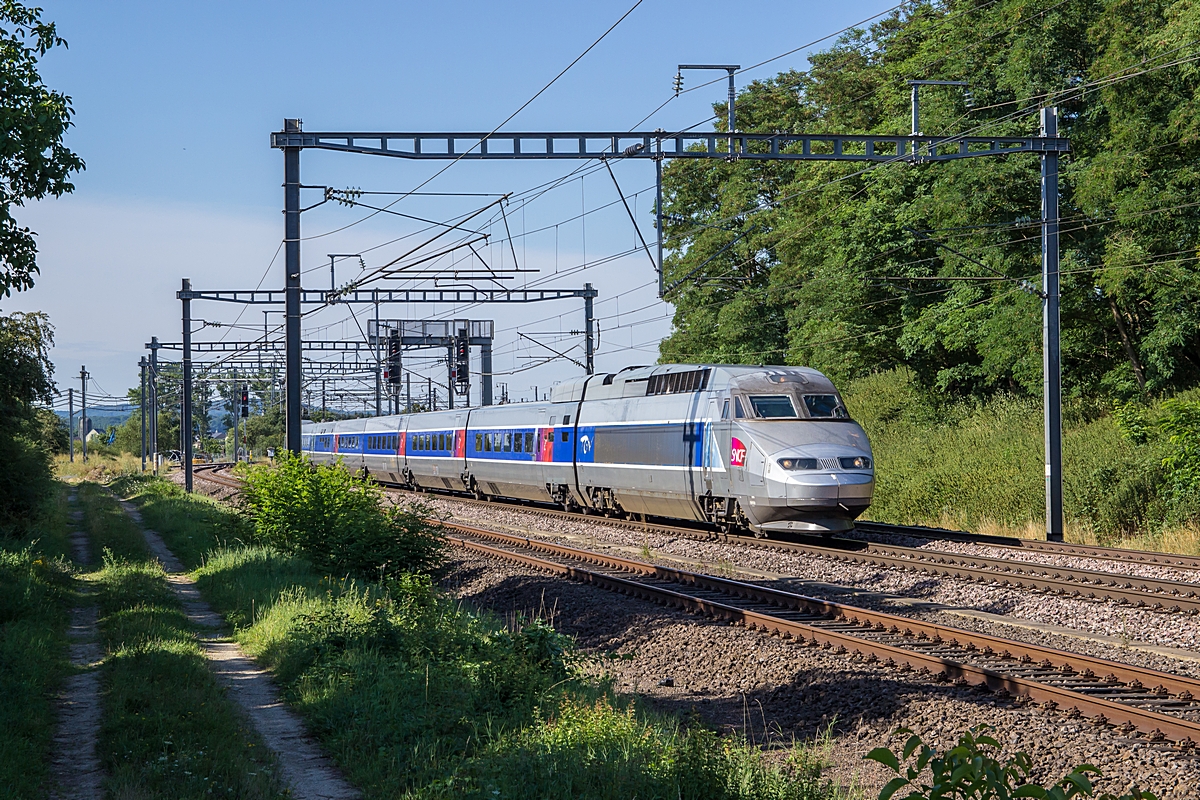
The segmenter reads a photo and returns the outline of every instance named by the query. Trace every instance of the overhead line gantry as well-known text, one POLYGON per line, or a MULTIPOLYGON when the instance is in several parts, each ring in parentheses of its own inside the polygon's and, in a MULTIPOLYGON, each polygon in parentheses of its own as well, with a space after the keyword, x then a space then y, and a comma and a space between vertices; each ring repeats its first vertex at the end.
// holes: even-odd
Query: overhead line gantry
POLYGON ((1047 539, 1062 541, 1061 410, 1061 356, 1059 338, 1058 158, 1071 149, 1068 140, 1057 135, 1057 108, 1042 108, 1039 137, 937 136, 920 134, 914 99, 914 123, 911 135, 860 135, 739 132, 733 129, 733 103, 729 109, 729 132, 521 132, 304 132, 300 118, 285 119, 283 130, 271 134, 270 145, 284 153, 287 385, 286 444, 293 453, 300 450, 300 323, 301 319, 300 154, 305 148, 416 160, 596 160, 619 159, 652 160, 656 167, 656 217, 659 296, 663 296, 662 163, 665 159, 710 159, 764 161, 834 161, 883 163, 924 163, 1031 153, 1041 156, 1043 329, 1045 426, 1046 525, 1047 539))

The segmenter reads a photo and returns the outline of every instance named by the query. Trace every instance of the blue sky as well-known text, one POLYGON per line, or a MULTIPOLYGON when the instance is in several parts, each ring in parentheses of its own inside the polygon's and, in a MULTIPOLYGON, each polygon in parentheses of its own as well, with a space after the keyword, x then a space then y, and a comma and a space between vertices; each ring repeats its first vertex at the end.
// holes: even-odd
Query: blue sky
MULTIPOLYGON (((74 195, 19 210, 18 219, 39 233, 41 276, 34 289, 0 303, 4 311, 40 309, 49 312, 58 332, 55 360, 62 389, 85 363, 97 382, 92 390, 118 394, 137 382, 136 365, 151 334, 173 342, 180 337, 179 305, 173 296, 183 276, 206 290, 281 286, 282 256, 271 264, 282 237, 282 155, 267 144, 284 117, 303 117, 305 130, 489 131, 515 110, 611 25, 632 3, 325 3, 305 2, 111 3, 41 0, 71 48, 49 54, 41 66, 46 83, 73 96, 77 117, 67 142, 88 162, 74 195)), ((883 11, 893 2, 793 3, 762 7, 713 2, 670 3, 646 0, 617 29, 509 125, 506 130, 626 130, 669 97, 676 64, 692 62, 755 64, 883 11)), ((637 238, 623 207, 607 206, 619 197, 605 171, 570 183, 510 212, 521 266, 551 273, 632 248, 637 238)), ((403 318, 460 316, 497 321, 497 374, 515 399, 580 372, 563 360, 532 369, 539 348, 516 336, 518 329, 582 359, 580 306, 563 303, 518 307, 393 307, 384 316, 403 318)), ((657 340, 669 331, 670 306, 657 301, 646 254, 638 253, 549 281, 548 285, 596 285, 602 333, 598 370, 655 361, 657 340)), ((410 190, 444 165, 309 151, 301 157, 304 183, 385 191, 410 190)), ((447 192, 519 192, 572 171, 576 162, 458 163, 426 189, 447 192)), ((357 253, 415 230, 405 220, 376 218, 304 244, 305 282, 324 287, 329 280, 326 253, 357 253)), ((705 119, 725 90, 718 84, 674 100, 642 127, 680 128, 705 119)), ((413 198, 395 207, 409 214, 440 219, 478 207, 479 198, 413 198)), ((331 204, 303 215, 303 237, 331 231, 363 217, 362 211, 331 204)), ((313 316, 307 336, 334 338, 361 337, 342 308, 313 316)), ((647 190, 654 182, 649 162, 614 166, 624 192, 647 190)), ((738 76, 739 85, 807 64, 803 51, 738 76)), ((222 304, 198 304, 195 316, 231 324, 239 311, 222 304)), ((635 198, 643 235, 652 240, 650 190, 635 198)), ((196 339, 251 338, 251 330, 204 329, 196 339)), ((238 323, 262 327, 262 312, 253 308, 238 323)), ((412 359, 419 375, 442 370, 412 359)), ((381 261, 396 247, 371 250, 381 261)))

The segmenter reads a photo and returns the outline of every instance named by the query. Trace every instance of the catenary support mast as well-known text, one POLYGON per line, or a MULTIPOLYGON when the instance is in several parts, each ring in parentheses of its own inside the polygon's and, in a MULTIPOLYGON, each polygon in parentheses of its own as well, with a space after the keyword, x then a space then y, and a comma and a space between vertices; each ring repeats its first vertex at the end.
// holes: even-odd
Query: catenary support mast
MULTIPOLYGON (((1042 287, 1043 295, 1044 415, 1046 522, 1046 533, 1048 541, 1063 541, 1061 378, 1059 240, 1059 204, 1058 151, 1048 149, 1042 152, 1041 173, 1042 220, 1042 287)), ((1057 107, 1041 109, 1041 135, 1048 139, 1057 139, 1057 107)))

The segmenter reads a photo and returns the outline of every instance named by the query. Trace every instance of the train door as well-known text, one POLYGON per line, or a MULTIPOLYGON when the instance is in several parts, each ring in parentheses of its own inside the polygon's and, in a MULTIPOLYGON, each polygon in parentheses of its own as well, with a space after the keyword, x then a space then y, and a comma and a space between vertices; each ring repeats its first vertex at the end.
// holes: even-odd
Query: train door
POLYGON ((751 443, 747 458, 747 465, 745 470, 748 474, 749 483, 753 486, 763 486, 766 464, 765 454, 756 443, 751 443))
POLYGON ((714 489, 714 482, 717 478, 716 473, 717 469, 723 467, 716 437, 716 426, 720 417, 717 400, 713 398, 708 401, 707 419, 702 421, 703 448, 701 457, 703 488, 705 492, 713 493, 714 489))

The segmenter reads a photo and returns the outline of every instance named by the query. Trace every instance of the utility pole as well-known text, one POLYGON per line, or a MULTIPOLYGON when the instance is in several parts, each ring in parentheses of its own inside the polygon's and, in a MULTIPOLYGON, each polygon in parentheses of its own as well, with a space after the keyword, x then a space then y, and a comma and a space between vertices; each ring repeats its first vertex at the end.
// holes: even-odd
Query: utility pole
POLYGON ((74 421, 73 388, 68 388, 68 395, 69 421, 69 459, 72 464, 74 461, 74 421))
POLYGON ((149 428, 150 436, 150 448, 154 473, 157 477, 159 466, 158 444, 159 440, 158 417, 158 408, 157 379, 158 375, 157 364, 157 352, 159 348, 158 338, 154 335, 149 346, 150 352, 150 375, 151 416, 149 428))
POLYGON ((181 456, 184 473, 184 488, 187 493, 193 492, 193 466, 192 423, 191 314, 190 310, 191 294, 190 280, 185 277, 182 281, 181 299, 182 303, 182 333, 183 337, 181 419, 181 456))
MULTIPOLYGON (((298 456, 301 448, 301 416, 300 412, 302 376, 301 345, 301 326, 300 157, 301 147, 284 147, 285 231, 285 260, 286 282, 285 311, 285 388, 286 392, 285 411, 285 430, 286 450, 298 456)), ((288 133, 301 133, 301 119, 284 119, 284 131, 288 133)))
POLYGON ((411 371, 406 374, 406 399, 405 414, 412 413, 411 392, 411 371))
MULTIPOLYGON (((1041 156, 1042 234, 1042 291, 1043 295, 1044 415, 1046 502, 1046 533, 1048 541, 1063 541, 1061 380, 1059 243, 1059 155, 1057 150, 1044 149, 1041 156)), ((1041 109, 1041 135, 1048 139, 1057 139, 1057 107, 1041 109)))
POLYGON ((233 402, 233 458, 235 465, 240 461, 239 454, 239 434, 241 407, 241 397, 242 387, 238 380, 236 367, 232 372, 233 380, 233 390, 232 394, 233 402))
POLYGON ((81 449, 83 462, 87 464, 87 414, 86 393, 88 374, 86 371, 86 366, 81 366, 80 374, 81 386, 81 422, 80 426, 81 434, 81 449))
POLYGON ((140 360, 139 364, 140 368, 141 388, 139 399, 141 418, 141 423, 140 427, 141 435, 141 470, 144 474, 146 470, 147 440, 146 442, 146 404, 147 362, 144 356, 140 360))
POLYGON ((374 348, 374 352, 376 364, 375 375, 375 412, 376 416, 381 416, 382 412, 382 375, 381 377, 380 329, 379 304, 377 300, 374 305, 375 311, 375 322, 376 340, 374 348))

